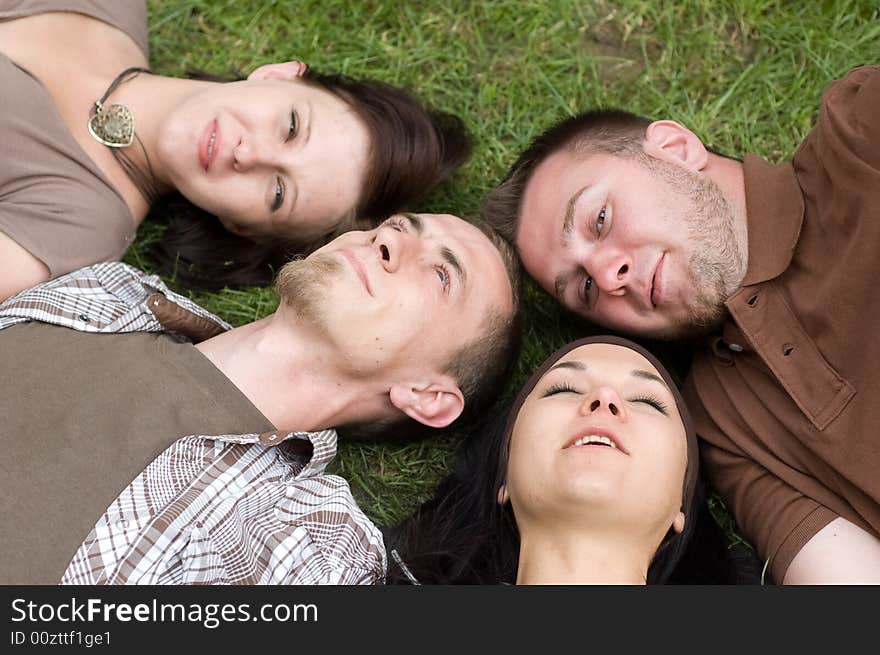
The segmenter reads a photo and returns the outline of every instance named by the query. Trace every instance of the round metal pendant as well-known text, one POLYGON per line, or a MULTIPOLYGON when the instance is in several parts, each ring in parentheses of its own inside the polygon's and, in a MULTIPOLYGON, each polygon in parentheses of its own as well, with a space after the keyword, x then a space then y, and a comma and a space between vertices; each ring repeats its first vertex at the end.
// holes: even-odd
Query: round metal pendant
POLYGON ((99 107, 88 121, 88 129, 91 135, 99 142, 109 147, 119 148, 126 147, 132 144, 134 139, 134 118, 132 113, 125 105, 117 104, 112 104, 106 107, 99 107))

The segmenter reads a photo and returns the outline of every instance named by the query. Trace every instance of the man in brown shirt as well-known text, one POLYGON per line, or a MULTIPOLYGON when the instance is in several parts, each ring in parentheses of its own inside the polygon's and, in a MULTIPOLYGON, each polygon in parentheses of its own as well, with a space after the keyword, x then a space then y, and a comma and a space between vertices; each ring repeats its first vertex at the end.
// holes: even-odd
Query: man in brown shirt
POLYGON ((612 328, 650 337, 704 336, 685 387, 695 417, 710 478, 778 582, 880 582, 880 402, 880 341, 873 335, 880 325, 880 306, 874 300, 880 238, 880 66, 857 68, 825 89, 818 121, 790 161, 774 166, 752 155, 738 161, 712 152, 687 128, 669 120, 654 121, 617 111, 591 112, 563 121, 538 137, 487 201, 483 215, 515 244, 527 269, 544 289, 576 313, 612 328))

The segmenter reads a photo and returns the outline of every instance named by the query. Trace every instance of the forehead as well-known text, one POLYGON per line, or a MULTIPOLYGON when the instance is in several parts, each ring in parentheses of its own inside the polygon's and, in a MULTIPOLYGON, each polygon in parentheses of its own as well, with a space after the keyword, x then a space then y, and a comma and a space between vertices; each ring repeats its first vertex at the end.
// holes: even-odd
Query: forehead
POLYGON ((371 147, 370 136, 366 126, 349 104, 340 97, 313 84, 297 80, 284 82, 294 89, 293 107, 297 113, 303 146, 299 154, 301 166, 296 169, 297 197, 296 210, 299 224, 313 222, 315 228, 323 233, 327 231, 327 218, 338 219, 355 208, 364 187, 371 147))
POLYGON ((322 139, 333 138, 344 141, 355 140, 354 147, 361 147, 369 138, 367 127, 347 99, 314 83, 297 79, 281 81, 290 86, 290 95, 302 105, 291 108, 301 113, 306 112, 308 116, 300 116, 300 120, 305 120, 308 124, 306 128, 323 130, 322 139))
POLYGON ((463 245, 474 251, 485 249, 496 250, 493 244, 479 228, 456 216, 449 214, 435 214, 419 213, 421 214, 409 214, 421 221, 425 229, 426 236, 442 237, 449 240, 460 241, 463 245))
POLYGON ((521 207, 517 241, 534 237, 536 233, 540 234, 550 227, 559 228, 565 207, 572 195, 583 187, 595 184, 602 171, 607 169, 613 163, 608 156, 600 155, 577 157, 567 149, 553 153, 536 167, 525 187, 521 207))
POLYGON ((314 81, 307 80, 300 78, 277 80, 276 79, 264 80, 264 82, 273 83, 277 83, 276 89, 325 105, 329 107, 331 106, 340 109, 349 109, 352 105, 342 96, 338 95, 319 84, 314 81))
POLYGON ((477 227, 456 216, 445 214, 415 214, 411 216, 423 222, 423 237, 437 240, 442 246, 450 249, 461 262, 468 280, 468 298, 482 298, 490 305, 500 306, 509 312, 511 306, 511 286, 501 253, 484 233, 477 227))
POLYGON ((680 412, 676 410, 678 399, 661 372, 653 363, 637 351, 619 344, 603 343, 590 343, 581 346, 567 353, 553 364, 536 384, 535 388, 529 395, 529 401, 536 397, 540 385, 553 372, 565 371, 578 375, 587 375, 594 383, 613 385, 626 382, 634 382, 650 386, 651 392, 668 401, 672 401, 670 414, 681 430, 685 431, 684 420, 680 412))
POLYGON ((334 136, 340 139, 348 139, 356 135, 355 128, 364 134, 358 137, 367 140, 367 128, 347 99, 314 82, 298 79, 279 79, 247 80, 240 83, 239 92, 244 98, 256 104, 270 103, 274 100, 281 103, 291 102, 295 103, 286 111, 296 111, 300 120, 306 122, 305 129, 315 129, 323 131, 322 139, 334 136), (337 130, 340 125, 350 132, 337 130))
POLYGON ((630 376, 633 370, 648 372, 662 378, 660 371, 646 358, 641 354, 630 348, 618 344, 602 343, 592 343, 583 345, 567 353, 556 362, 554 366, 564 363, 569 363, 583 365, 585 369, 569 367, 561 367, 570 370, 588 370, 594 376, 630 376))

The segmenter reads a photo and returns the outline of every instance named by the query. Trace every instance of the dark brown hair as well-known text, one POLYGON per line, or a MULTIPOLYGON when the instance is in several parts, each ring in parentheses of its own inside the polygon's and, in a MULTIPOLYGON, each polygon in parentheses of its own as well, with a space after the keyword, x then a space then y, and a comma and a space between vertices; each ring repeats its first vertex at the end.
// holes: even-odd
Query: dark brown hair
MULTIPOLYGON (((511 289, 511 312, 495 308, 482 320, 478 334, 452 354, 443 371, 455 379, 465 399, 464 411, 450 427, 460 429, 479 419, 498 398, 511 374, 520 347, 521 331, 521 265, 511 245, 481 220, 471 220, 490 240, 500 253, 511 289)), ((339 434, 348 440, 371 441, 413 441, 433 434, 437 431, 405 416, 338 427, 339 434)))
MULTIPOLYGON (((357 204, 349 215, 343 216, 320 239, 309 241, 292 241, 255 242, 226 231, 216 218, 189 203, 179 193, 162 203, 162 212, 172 215, 172 222, 161 239, 152 246, 151 252, 161 271, 188 287, 211 289, 236 286, 269 284, 280 267, 293 256, 308 253, 347 230, 372 227, 399 210, 413 208, 435 185, 448 178, 471 154, 470 137, 461 119, 454 115, 426 108, 409 92, 386 83, 368 79, 356 80, 339 74, 322 74, 309 69, 302 80, 336 95, 346 102, 365 126, 370 136, 370 150, 364 185, 357 204)), ((233 81, 201 73, 189 73, 192 78, 215 81, 233 81)))

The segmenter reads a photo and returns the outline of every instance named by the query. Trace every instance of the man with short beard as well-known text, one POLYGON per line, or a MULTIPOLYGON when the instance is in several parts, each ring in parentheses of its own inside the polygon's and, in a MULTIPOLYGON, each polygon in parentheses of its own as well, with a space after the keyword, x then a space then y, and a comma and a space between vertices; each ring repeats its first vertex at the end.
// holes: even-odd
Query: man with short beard
POLYGON ((375 583, 383 579, 386 560, 380 532, 358 508, 345 481, 324 471, 336 452, 336 428, 345 436, 406 440, 429 428, 442 428, 480 413, 502 387, 516 350, 517 262, 512 250, 492 232, 449 215, 403 214, 370 231, 345 233, 305 259, 291 262, 278 274, 279 307, 272 315, 235 329, 151 277, 121 263, 97 264, 20 293, 0 306, 0 417, 3 529, 0 538, 0 583, 225 583, 375 583))
POLYGON ((857 68, 825 89, 818 123, 790 161, 774 166, 753 155, 739 161, 712 151, 688 128, 669 120, 654 121, 617 110, 587 112, 554 125, 533 142, 486 201, 482 216, 516 246, 527 270, 548 293, 574 312, 611 328, 652 338, 702 337, 685 390, 695 417, 710 478, 778 582, 880 582, 880 447, 876 431, 880 421, 880 360, 875 333, 880 325, 880 306, 874 301, 880 239, 880 67, 857 68))

